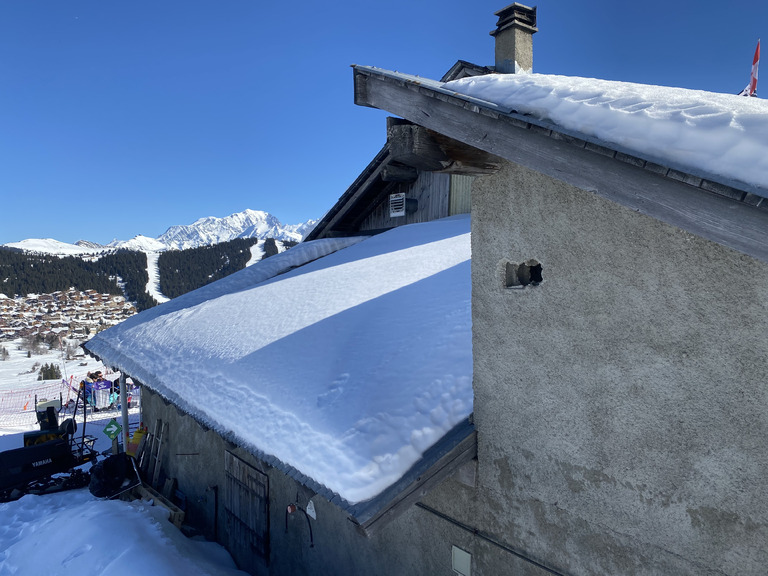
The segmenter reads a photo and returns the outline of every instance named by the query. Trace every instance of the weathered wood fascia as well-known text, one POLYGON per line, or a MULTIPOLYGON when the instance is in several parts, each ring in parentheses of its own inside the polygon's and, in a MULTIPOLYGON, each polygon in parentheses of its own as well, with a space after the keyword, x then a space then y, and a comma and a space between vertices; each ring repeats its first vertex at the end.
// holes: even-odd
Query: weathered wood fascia
POLYGON ((334 233, 334 229, 356 203, 381 176, 390 159, 388 146, 385 145, 339 199, 307 237, 305 241, 329 237, 334 233))
POLYGON ((383 186, 377 187, 375 194, 369 191, 365 199, 365 210, 359 210, 354 214, 350 214, 345 221, 345 225, 347 225, 353 230, 355 234, 368 234, 368 231, 359 231, 359 227, 366 218, 382 203, 387 200, 390 194, 397 191, 397 182, 389 182, 384 180, 382 171, 382 182, 383 186))
MULTIPOLYGON (((545 135, 557 140, 632 164, 703 189, 756 205, 758 201, 750 200, 750 196, 767 199, 764 204, 768 207, 768 188, 753 185, 714 173, 670 161, 666 158, 650 155, 642 156, 620 145, 606 142, 592 136, 568 130, 553 123, 520 113, 513 109, 445 88, 442 82, 374 67, 354 65, 355 83, 362 82, 367 86, 364 91, 354 96, 356 105, 380 108, 368 98, 367 80, 358 80, 358 76, 387 80, 397 86, 416 91, 423 95, 453 104, 470 112, 497 119, 504 123, 545 135)), ((429 117, 428 111, 423 111, 416 119, 408 119, 415 123, 429 127, 423 119, 429 117)), ((469 145, 485 149, 476 142, 469 145)))
POLYGON ((448 91, 438 82, 367 67, 355 67, 355 75, 365 78, 366 91, 356 94, 356 103, 381 109, 451 138, 609 199, 637 211, 764 261, 768 263, 768 211, 754 207, 759 203, 768 206, 767 191, 709 175, 705 178, 612 149, 603 143, 590 141, 560 132, 515 113, 503 110, 497 105, 448 91))

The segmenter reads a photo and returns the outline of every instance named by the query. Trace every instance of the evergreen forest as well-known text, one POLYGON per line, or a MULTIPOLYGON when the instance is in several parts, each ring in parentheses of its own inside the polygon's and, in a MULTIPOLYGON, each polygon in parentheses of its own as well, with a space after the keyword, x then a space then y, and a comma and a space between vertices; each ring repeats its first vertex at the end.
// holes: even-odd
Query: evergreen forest
MULTIPOLYGON (((258 238, 239 238, 226 242, 178 251, 174 250, 161 253, 158 260, 158 264, 160 279, 160 290, 166 297, 173 298, 208 284, 243 269, 251 257, 250 248, 258 242, 258 238)), ((272 243, 276 254, 277 249, 273 239, 272 243)))
POLYGON ((148 309, 158 303, 144 291, 148 280, 146 255, 142 252, 123 250, 105 254, 92 261, 73 256, 61 257, 49 255, 33 255, 18 250, 0 247, 0 292, 9 297, 33 293, 40 294, 67 290, 71 287, 81 291, 91 289, 101 293, 125 295, 127 299, 136 304, 138 310, 148 309), (123 289, 118 283, 118 276, 123 284, 123 289))
MULTIPOLYGON (((101 293, 123 295, 141 311, 155 306, 158 302, 145 291, 148 281, 146 253, 124 249, 113 252, 106 252, 93 259, 85 259, 75 256, 60 257, 51 255, 29 254, 17 249, 0 246, 0 292, 11 298, 32 293, 41 294, 67 290, 71 287, 81 291, 91 289, 101 293)), ((227 276, 244 268, 251 257, 251 247, 258 242, 258 238, 239 238, 224 243, 183 250, 170 250, 161 253, 158 260, 161 292, 169 298, 173 298, 227 276)), ((275 240, 269 237, 263 245, 265 258, 277 254, 279 250, 275 240)), ((286 247, 293 247, 296 242, 283 242, 286 247)))

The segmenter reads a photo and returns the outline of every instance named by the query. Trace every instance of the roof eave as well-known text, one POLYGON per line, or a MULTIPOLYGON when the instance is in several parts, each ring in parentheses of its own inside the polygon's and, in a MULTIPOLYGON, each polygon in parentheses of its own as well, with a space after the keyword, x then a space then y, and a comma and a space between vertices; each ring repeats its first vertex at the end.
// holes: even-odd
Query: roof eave
POLYGON ((583 189, 592 191, 637 211, 768 262, 768 210, 759 210, 755 206, 768 207, 768 190, 729 180, 713 174, 696 173, 688 168, 668 164, 658 158, 643 158, 600 140, 569 132, 559 127, 503 108, 495 104, 448 90, 439 82, 410 75, 364 66, 353 66, 355 104, 382 109, 454 139, 583 189))
MULTIPOLYGON (((356 503, 351 503, 324 485, 305 475, 298 469, 274 456, 247 444, 235 432, 218 430, 221 437, 241 447, 266 464, 277 469, 335 505, 348 514, 350 519, 364 535, 370 536, 396 518, 446 478, 477 456, 477 436, 471 415, 456 425, 424 453, 422 457, 396 482, 371 499, 356 503)), ((132 377, 136 381, 158 395, 206 429, 216 429, 215 424, 202 418, 177 398, 171 398, 155 387, 132 377)), ((101 357, 89 350, 89 354, 102 361, 101 357)))

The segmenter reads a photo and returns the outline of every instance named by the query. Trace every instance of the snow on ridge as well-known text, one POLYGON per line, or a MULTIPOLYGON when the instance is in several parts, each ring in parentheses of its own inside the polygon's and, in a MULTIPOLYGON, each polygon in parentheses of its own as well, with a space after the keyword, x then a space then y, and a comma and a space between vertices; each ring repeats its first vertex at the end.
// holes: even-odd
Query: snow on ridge
POLYGON ((266 212, 247 209, 222 218, 214 217, 203 217, 188 225, 171 226, 162 236, 155 238, 138 235, 127 241, 114 239, 107 246, 81 239, 75 244, 69 244, 52 239, 29 239, 1 245, 30 252, 63 256, 72 255, 90 255, 112 250, 123 249, 147 252, 156 252, 172 249, 186 249, 226 242, 238 238, 255 238, 262 240, 270 237, 282 242, 300 242, 317 225, 318 220, 310 220, 304 223, 284 226, 277 218, 266 212))
POLYGON ((117 249, 124 249, 147 252, 158 252, 167 250, 168 248, 165 244, 155 239, 141 235, 137 235, 133 239, 126 241, 113 241, 107 246, 117 249))
POLYGON ((768 100, 694 90, 585 78, 527 73, 477 76, 449 82, 442 85, 448 90, 494 103, 504 108, 551 122, 564 129, 600 139, 650 160, 686 167, 700 174, 714 174, 761 188, 768 188, 768 100))
POLYGON ((157 239, 171 248, 182 249, 224 242, 238 238, 253 238, 264 239, 271 237, 279 240, 300 242, 303 237, 302 233, 297 231, 306 227, 309 223, 285 226, 274 216, 264 211, 247 209, 241 212, 232 214, 223 218, 211 217, 200 218, 190 225, 184 225, 172 226, 157 239))
POLYGON ((94 247, 85 245, 71 244, 59 241, 51 238, 39 239, 32 238, 10 243, 2 244, 6 247, 19 249, 26 252, 55 255, 59 256, 80 255, 87 255, 97 253, 103 251, 104 247, 94 247))
POLYGON ((367 239, 329 239, 302 244, 221 280, 139 314, 95 336, 86 347, 109 364, 117 365, 215 430, 236 438, 239 443, 277 458, 352 503, 370 499, 399 479, 431 445, 472 412, 471 312, 469 217, 465 216, 400 227, 367 239), (322 257, 335 242, 358 243, 315 260, 309 250, 322 257), (255 430, 248 423, 254 420, 264 423, 255 430), (313 260, 292 271, 291 264, 313 260), (242 310, 257 310, 258 314, 243 314, 242 310))

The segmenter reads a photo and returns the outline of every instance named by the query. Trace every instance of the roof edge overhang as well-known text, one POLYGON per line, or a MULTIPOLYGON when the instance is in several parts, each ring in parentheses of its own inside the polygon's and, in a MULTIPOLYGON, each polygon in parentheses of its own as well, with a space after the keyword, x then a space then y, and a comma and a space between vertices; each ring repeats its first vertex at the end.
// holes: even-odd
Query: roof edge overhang
POLYGON ((355 505, 346 510, 363 533, 369 536, 373 534, 422 498, 443 480, 477 457, 477 434, 475 430, 472 415, 454 427, 432 446, 424 454, 399 480, 372 499, 355 505))
POLYGON ((306 475, 293 466, 253 446, 230 430, 223 430, 191 409, 184 400, 143 381, 120 366, 86 348, 89 354, 98 360, 116 369, 159 396, 206 429, 214 430, 224 439, 240 447, 264 463, 275 468, 327 500, 348 514, 350 519, 364 535, 370 536, 398 516, 444 479, 477 456, 477 440, 472 415, 457 424, 423 454, 421 458, 396 482, 371 499, 355 503, 351 503, 337 493, 306 475))
POLYGON ((568 130, 483 100, 446 89, 441 82, 373 67, 354 65, 354 102, 359 105, 381 109, 451 138, 596 194, 695 234, 768 262, 768 209, 768 189, 755 186, 667 162, 662 158, 644 158, 619 146, 568 130))

